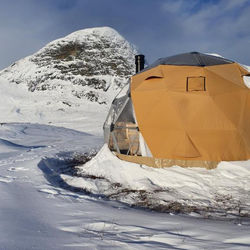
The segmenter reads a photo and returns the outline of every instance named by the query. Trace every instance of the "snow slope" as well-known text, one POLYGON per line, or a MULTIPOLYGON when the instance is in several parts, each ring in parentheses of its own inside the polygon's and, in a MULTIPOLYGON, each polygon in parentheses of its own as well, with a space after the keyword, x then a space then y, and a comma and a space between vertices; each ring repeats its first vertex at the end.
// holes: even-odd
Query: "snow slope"
POLYGON ((101 105, 95 102, 91 102, 87 100, 76 98, 72 98, 70 91, 61 92, 56 90, 31 92, 27 90, 26 86, 22 84, 9 83, 6 79, 0 78, 1 93, 0 104, 0 123, 17 122, 24 122, 57 125, 69 128, 72 128, 86 132, 102 134, 102 126, 109 108, 107 105, 101 105))
MULTIPOLYGON (((132 208, 122 203, 107 200, 99 195, 92 195, 78 189, 72 190, 61 177, 66 173, 68 177, 75 153, 88 152, 99 147, 102 143, 102 138, 73 130, 58 127, 34 124, 13 124, 1 124, 0 129, 0 146, 1 150, 0 169, 0 249, 8 250, 39 249, 154 249, 244 249, 250 248, 249 231, 250 225, 249 221, 240 218, 229 221, 211 220, 186 216, 154 212, 132 208)), ((135 174, 138 178, 138 167, 129 164, 128 168, 137 168, 135 174)))

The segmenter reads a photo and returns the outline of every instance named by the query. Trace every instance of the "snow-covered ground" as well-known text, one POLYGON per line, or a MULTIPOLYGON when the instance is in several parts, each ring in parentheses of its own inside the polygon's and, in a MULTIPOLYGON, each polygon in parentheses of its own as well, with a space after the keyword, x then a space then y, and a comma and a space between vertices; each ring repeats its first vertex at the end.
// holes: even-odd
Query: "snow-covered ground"
MULTIPOLYGON (((65 175, 70 176, 70 168, 74 159, 80 153, 96 150, 102 145, 102 138, 73 130, 53 126, 34 124, 10 123, 0 125, 0 222, 0 249, 102 249, 222 249, 248 249, 250 245, 249 231, 250 223, 247 219, 239 218, 231 220, 214 220, 181 215, 162 213, 130 207, 123 203, 109 200, 98 194, 89 194, 79 189, 73 189, 63 180, 65 175)), ((138 178, 139 171, 150 174, 154 174, 155 170, 140 169, 133 165, 128 165, 127 168, 135 168, 135 176, 131 178, 126 175, 122 176, 125 180, 138 178)), ((111 166, 107 172, 116 166, 111 166)), ((122 175, 127 171, 123 170, 122 175)), ((141 183, 134 183, 138 186, 141 183)))
POLYGON ((45 124, 61 126, 91 133, 95 133, 102 134, 102 126, 109 108, 107 105, 103 105, 83 99, 76 98, 72 98, 71 91, 70 92, 71 86, 67 86, 63 92, 55 90, 31 92, 27 91, 27 85, 11 83, 0 77, 0 122, 25 122, 45 124), (69 91, 66 91, 68 87, 69 91))

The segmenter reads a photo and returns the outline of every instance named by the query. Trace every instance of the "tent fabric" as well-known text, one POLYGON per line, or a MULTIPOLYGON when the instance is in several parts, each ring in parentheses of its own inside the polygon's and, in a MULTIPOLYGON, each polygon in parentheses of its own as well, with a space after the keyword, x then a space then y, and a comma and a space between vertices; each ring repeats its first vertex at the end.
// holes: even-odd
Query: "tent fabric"
POLYGON ((142 165, 145 165, 156 168, 163 168, 175 166, 186 167, 202 167, 208 169, 214 169, 218 166, 216 165, 220 162, 209 161, 189 160, 182 160, 176 159, 178 160, 170 159, 163 159, 151 157, 139 156, 123 155, 125 154, 116 153, 116 155, 119 159, 130 162, 135 163, 142 165))
POLYGON ((121 91, 115 98, 112 103, 107 117, 103 127, 104 133, 104 141, 108 144, 110 149, 115 151, 119 153, 132 154, 141 154, 140 150, 139 135, 137 124, 135 119, 132 101, 130 95, 129 85, 126 85, 121 91))
POLYGON ((105 143, 109 144, 111 133, 110 133, 112 129, 111 129, 114 125, 117 120, 121 114, 123 110, 130 98, 129 95, 130 90, 129 89, 129 85, 125 85, 117 95, 114 99, 112 103, 108 114, 103 126, 104 135, 104 139, 105 143))
POLYGON ((243 68, 238 63, 226 63, 201 67, 195 66, 160 65, 140 73, 132 77, 131 86, 131 94, 138 126, 154 158, 176 159, 183 160, 211 161, 218 162, 224 160, 245 160, 250 158, 250 90, 245 86, 242 76, 250 73, 243 68), (161 77, 149 77, 159 75, 161 71, 161 77), (192 83, 192 88, 189 92, 190 83, 192 83))
POLYGON ((131 98, 129 98, 124 107, 122 111, 117 119, 117 122, 125 122, 129 123, 127 122, 134 123, 135 125, 135 120, 134 118, 132 102, 131 98))

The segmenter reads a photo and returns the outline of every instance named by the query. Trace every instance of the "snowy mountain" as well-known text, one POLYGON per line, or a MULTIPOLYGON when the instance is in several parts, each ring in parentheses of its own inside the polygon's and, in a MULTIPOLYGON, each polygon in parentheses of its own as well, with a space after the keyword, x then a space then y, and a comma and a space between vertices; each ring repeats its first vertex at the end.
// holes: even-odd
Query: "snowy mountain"
POLYGON ((68 113, 72 116, 77 112, 75 119, 80 116, 91 117, 90 115, 85 116, 84 113, 93 110, 103 114, 107 111, 108 107, 114 96, 124 85, 128 83, 129 78, 134 72, 134 56, 136 52, 135 48, 116 31, 108 27, 103 27, 80 30, 50 43, 33 55, 27 57, 16 62, 0 72, 1 96, 1 111, 6 114, 6 119, 1 122, 14 121, 25 121, 45 123, 52 123, 61 124, 54 119, 68 113))
POLYGON ((71 92, 73 96, 80 98, 86 98, 94 102, 105 103, 109 101, 106 97, 105 93, 123 86, 134 72, 134 56, 136 52, 134 48, 117 32, 113 29, 108 27, 94 28, 77 31, 63 38, 54 41, 50 43, 33 55, 25 58, 11 65, 11 66, 0 72, 0 76, 11 82, 18 84, 23 83, 27 85, 29 91, 40 91, 56 89, 60 91, 70 84, 72 88, 71 92))

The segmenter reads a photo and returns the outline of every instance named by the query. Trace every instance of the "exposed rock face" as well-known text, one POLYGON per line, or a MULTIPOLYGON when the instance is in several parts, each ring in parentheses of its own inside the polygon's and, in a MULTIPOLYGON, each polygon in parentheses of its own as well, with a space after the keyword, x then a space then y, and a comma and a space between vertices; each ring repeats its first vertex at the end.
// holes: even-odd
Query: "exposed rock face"
POLYGON ((70 91, 74 97, 87 99, 93 102, 97 102, 101 104, 109 103, 116 92, 127 83, 129 78, 134 72, 134 56, 136 52, 135 48, 113 29, 108 27, 94 28, 77 31, 63 38, 54 41, 50 43, 36 53, 17 62, 0 72, 0 76, 11 82, 18 84, 26 84, 29 91, 47 91, 51 90, 64 91, 70 91))

